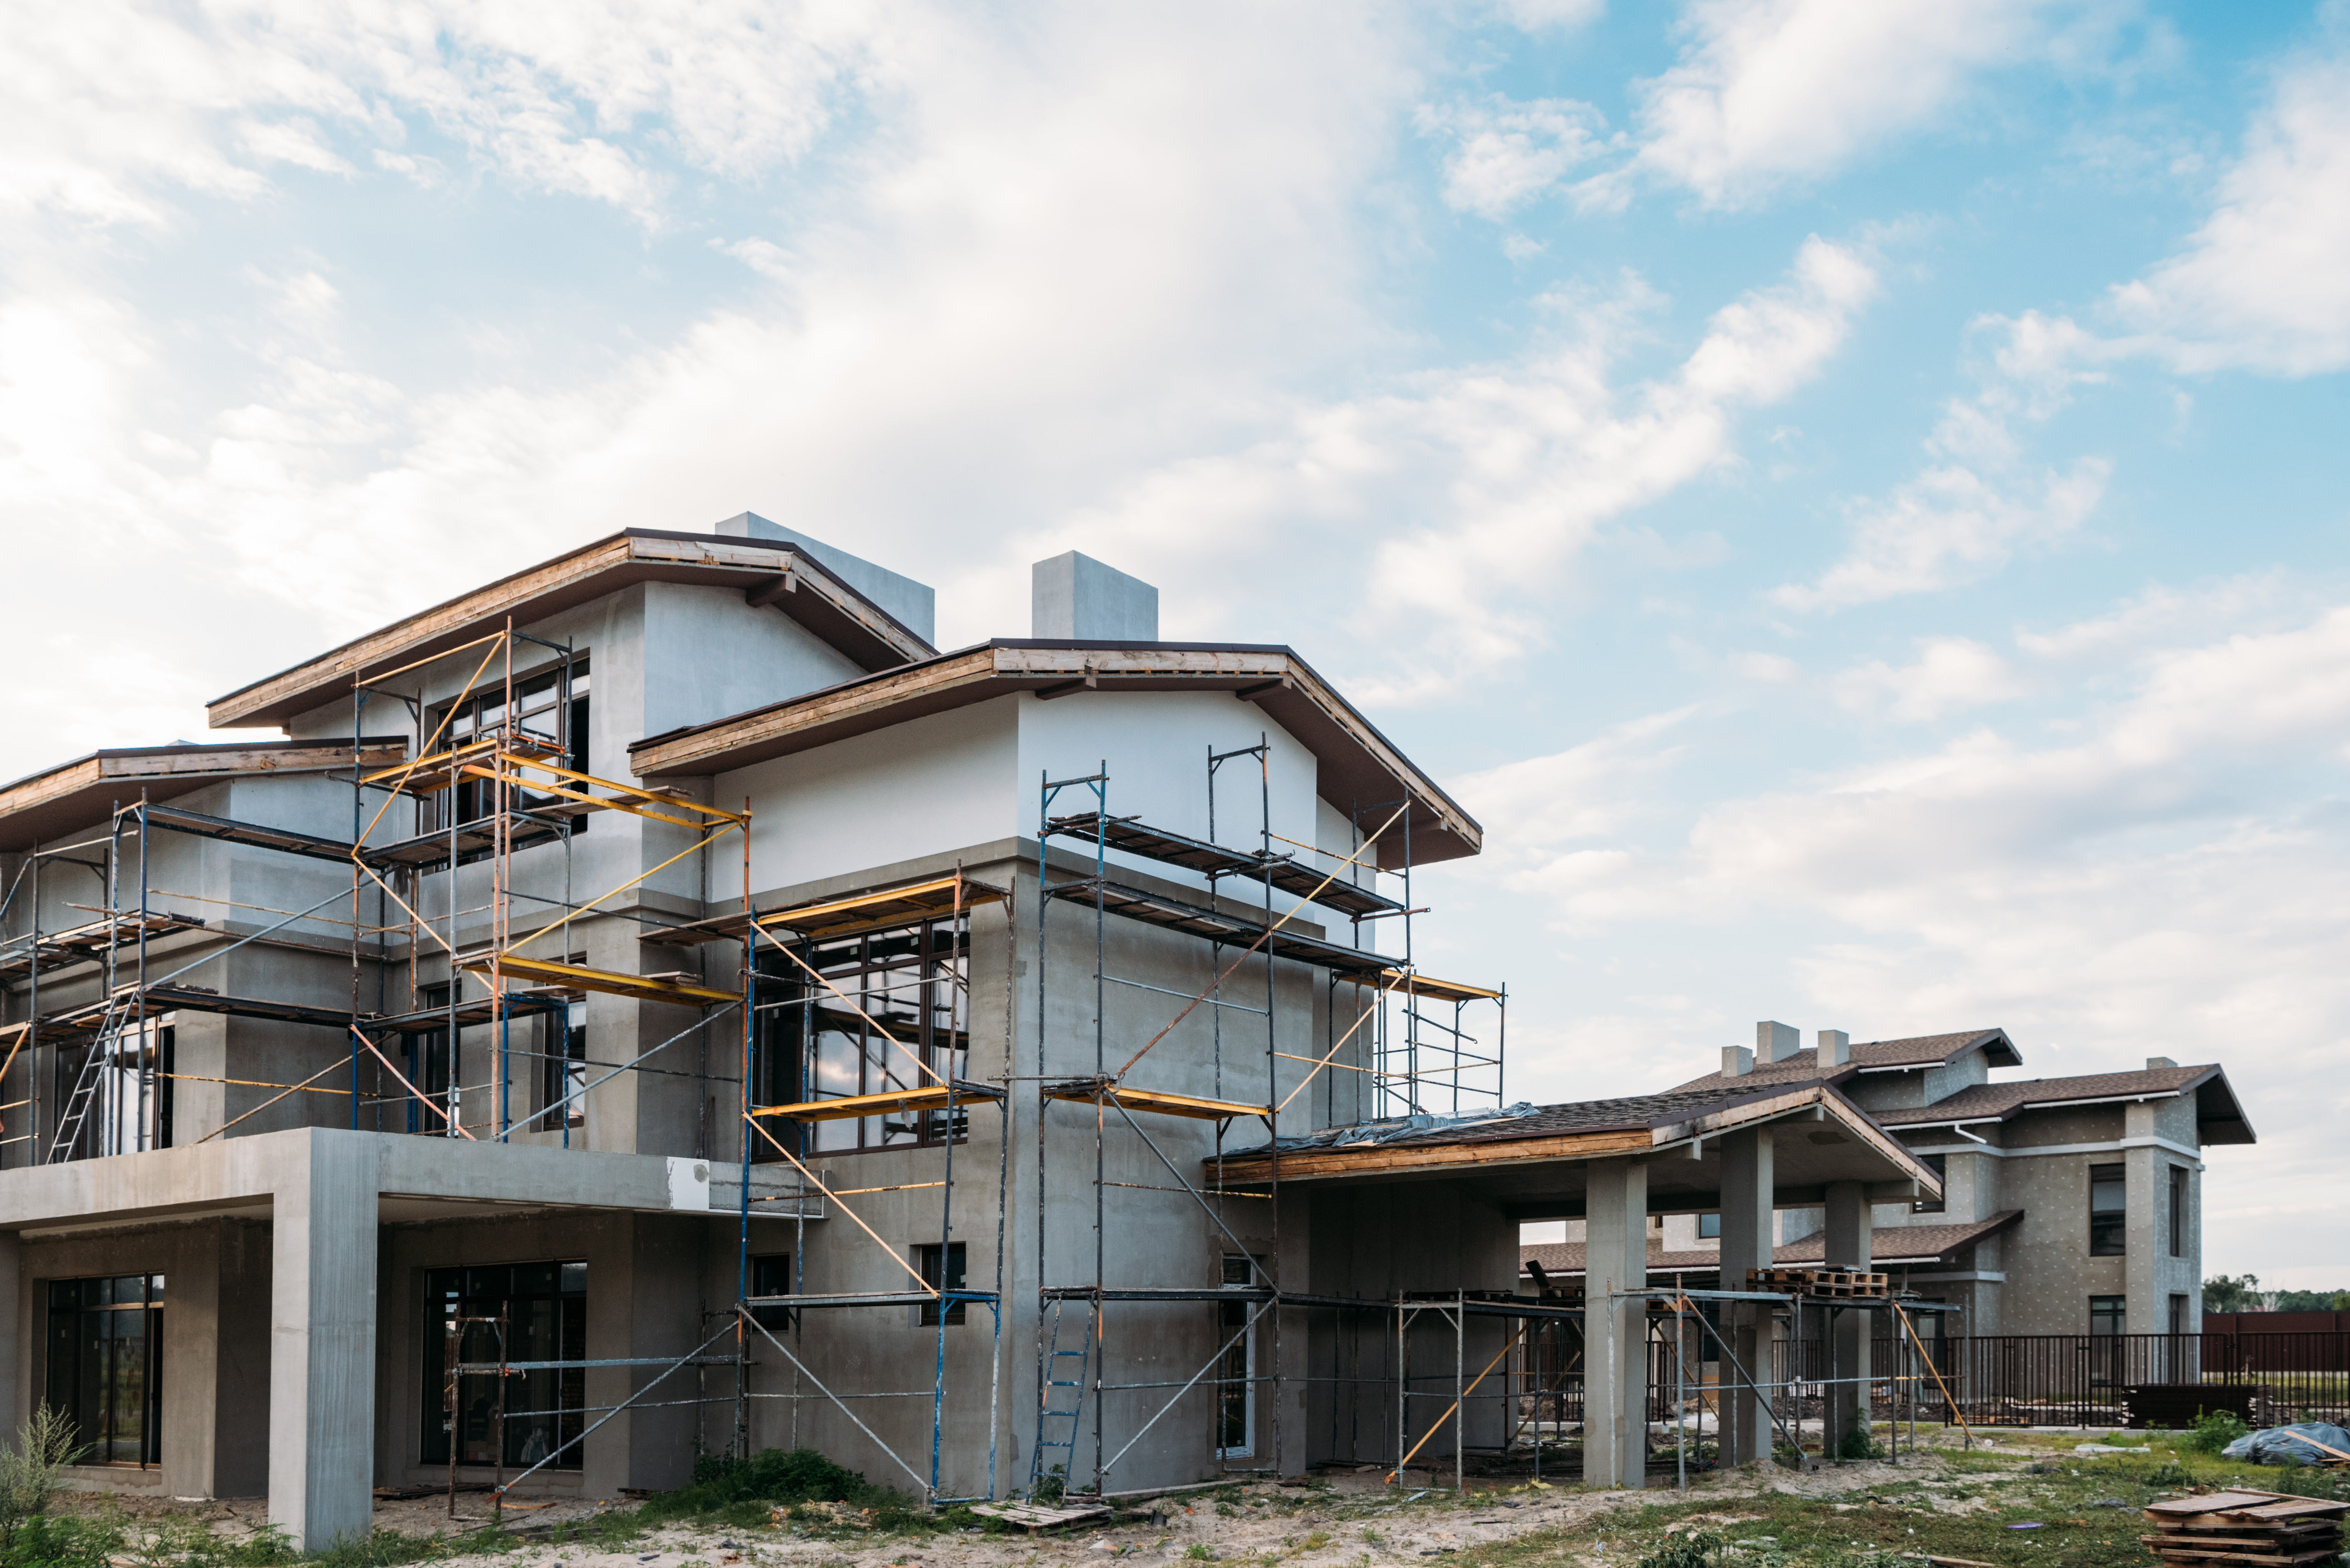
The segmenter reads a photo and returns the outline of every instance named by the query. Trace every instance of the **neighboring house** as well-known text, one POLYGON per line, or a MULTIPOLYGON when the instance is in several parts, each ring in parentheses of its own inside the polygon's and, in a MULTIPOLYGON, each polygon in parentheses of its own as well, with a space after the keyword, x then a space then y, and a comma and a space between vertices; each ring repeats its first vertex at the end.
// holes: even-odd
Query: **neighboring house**
MULTIPOLYGON (((1725 1050, 1723 1069, 1679 1085, 1679 1090, 1830 1085, 1944 1177, 1941 1199, 1873 1206, 1872 1262, 1911 1291, 1963 1309, 1948 1332, 1981 1334, 2188 1334, 2200 1329, 2203 1147, 2252 1142, 2255 1137, 2220 1067, 2149 1058, 2144 1070, 2061 1078, 1993 1081, 1993 1071, 2021 1066, 2022 1055, 2003 1029, 1987 1029, 1859 1044, 1825 1030, 1817 1047, 1797 1049, 1792 1027, 1758 1024, 1756 1051, 1725 1050)), ((1700 1212, 1651 1217, 1650 1272, 1711 1288, 1718 1269, 1719 1216, 1700 1212)), ((1779 1210, 1774 1262, 1799 1263, 1825 1259, 1820 1210, 1791 1204, 1779 1210)), ((1582 1270, 1579 1227, 1570 1221, 1565 1242, 1525 1245, 1523 1255, 1555 1278, 1578 1279, 1582 1270)), ((1842 1136, 1825 1128, 1806 1135, 1816 1141, 1842 1136)))

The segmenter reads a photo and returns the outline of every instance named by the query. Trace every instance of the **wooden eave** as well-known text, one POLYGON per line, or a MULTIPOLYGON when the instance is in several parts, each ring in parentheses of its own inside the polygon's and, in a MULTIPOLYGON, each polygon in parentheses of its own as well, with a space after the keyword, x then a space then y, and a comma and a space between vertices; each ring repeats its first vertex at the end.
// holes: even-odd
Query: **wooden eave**
MULTIPOLYGON (((1410 799, 1411 860, 1418 863, 1461 857, 1482 850, 1482 827, 1287 647, 998 639, 712 722, 650 737, 630 746, 631 768, 643 778, 706 776, 807 751, 939 712, 1025 691, 1049 699, 1086 691, 1123 692, 1225 691, 1255 704, 1317 758, 1319 794, 1333 804, 1410 799)), ((1407 825, 1399 818, 1379 836, 1378 857, 1383 867, 1402 865, 1407 825)), ((1365 823, 1367 832, 1392 812, 1391 805, 1365 823)))
POLYGON ((517 573, 404 618, 302 664, 229 693, 208 705, 208 723, 214 728, 282 723, 348 691, 354 680, 438 655, 503 627, 508 616, 524 625, 642 582, 665 581, 738 588, 757 603, 771 604, 862 668, 877 671, 934 656, 936 650, 803 550, 780 541, 630 529, 517 573))
MULTIPOLYGON (((352 743, 343 740, 183 745, 101 751, 0 788, 0 851, 21 851, 105 821, 115 808, 134 803, 143 794, 156 801, 185 794, 227 778, 351 771, 353 763, 352 743)), ((390 765, 404 758, 406 742, 401 737, 365 737, 358 762, 362 770, 390 765)))

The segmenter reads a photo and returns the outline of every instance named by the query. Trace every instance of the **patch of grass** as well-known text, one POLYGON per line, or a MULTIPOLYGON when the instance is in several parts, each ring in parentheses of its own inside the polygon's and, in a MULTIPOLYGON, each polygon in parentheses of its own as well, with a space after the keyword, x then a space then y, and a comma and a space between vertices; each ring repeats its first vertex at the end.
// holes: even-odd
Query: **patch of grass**
POLYGON ((2210 1413, 2199 1412, 2190 1430, 2189 1444, 2199 1452, 2216 1454, 2248 1431, 2246 1425, 2231 1412, 2223 1410, 2210 1413))

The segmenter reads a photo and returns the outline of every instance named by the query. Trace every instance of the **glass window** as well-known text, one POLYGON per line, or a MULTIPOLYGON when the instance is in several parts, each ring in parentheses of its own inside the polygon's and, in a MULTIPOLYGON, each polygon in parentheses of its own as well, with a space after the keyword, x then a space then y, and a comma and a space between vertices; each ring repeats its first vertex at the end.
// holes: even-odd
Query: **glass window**
MULTIPOLYGON (((1938 1179, 1946 1178, 1947 1155, 1937 1153, 1919 1157, 1920 1162, 1931 1168, 1938 1179)), ((1946 1207, 1945 1200, 1939 1198, 1929 1199, 1922 1197, 1913 1204, 1913 1211, 1920 1213, 1943 1212, 1946 1207)))
POLYGON ((2125 1165, 2114 1164, 2089 1167, 2090 1196, 2089 1210, 2090 1251, 2091 1256, 2120 1256, 2126 1252, 2126 1184, 2125 1165))
POLYGON ((72 1420, 78 1446, 87 1446, 82 1463, 150 1466, 160 1462, 161 1314, 164 1281, 162 1275, 133 1275, 51 1282, 47 1318, 47 1401, 72 1420))
MULTIPOLYGON (((508 723, 504 678, 432 711, 432 722, 445 725, 431 751, 437 753, 499 733, 525 743, 575 773, 588 773, 590 661, 583 654, 571 659, 566 707, 566 676, 560 664, 516 680, 514 721, 508 723)), ((452 807, 456 825, 471 824, 489 815, 489 781, 469 779, 430 798, 423 831, 449 829, 452 807)), ((572 836, 587 832, 593 814, 556 813, 567 803, 556 795, 526 792, 520 805, 525 814, 536 809, 546 813, 536 827, 519 826, 514 842, 518 846, 556 836, 567 816, 572 836)), ((478 849, 460 853, 461 863, 480 858, 489 851, 478 849)))
POLYGON ((2089 1297, 2090 1334, 2095 1336, 2115 1336, 2126 1333, 2126 1297, 2118 1295, 2101 1295, 2089 1297))
MULTIPOLYGON (((785 1104, 889 1093, 928 1085, 968 1073, 967 977, 969 930, 967 916, 806 944, 800 954, 829 984, 802 983, 807 972, 783 953, 763 950, 756 964, 762 978, 752 1085, 755 1104, 785 1104)), ((797 1155, 938 1144, 967 1134, 968 1111, 957 1106, 951 1124, 945 1110, 886 1113, 806 1125, 762 1117, 765 1129, 797 1155)), ((754 1160, 781 1158, 774 1147, 754 1132, 754 1160)))
POLYGON ((2173 1334, 2182 1334, 2189 1332, 2189 1298, 2184 1293, 2172 1293, 2168 1299, 2168 1332, 2173 1334))
POLYGON ((1721 1234, 1721 1214, 1718 1211, 1700 1214, 1697 1217, 1696 1235, 1700 1239, 1719 1239, 1721 1234))
MULTIPOLYGON (((915 1246, 916 1261, 923 1283, 937 1291, 952 1292, 965 1289, 965 1243, 949 1242, 943 1250, 937 1242, 915 1246)), ((920 1306, 918 1321, 920 1326, 937 1326, 940 1323, 940 1303, 934 1301, 920 1306)), ((968 1303, 956 1301, 947 1303, 945 1322, 949 1325, 965 1323, 968 1303)))
POLYGON ((2187 1256, 2190 1201, 2189 1171, 2186 1167, 2173 1166, 2169 1168, 2169 1212, 2168 1216, 2169 1254, 2174 1257, 2187 1256))
MULTIPOLYGON (((789 1252, 751 1256, 750 1261, 749 1292, 754 1298, 795 1294, 789 1252)), ((780 1333, 790 1326, 790 1309, 783 1306, 763 1306, 753 1309, 753 1319, 771 1331, 780 1333)))
MULTIPOLYGON (((480 1365, 499 1361, 499 1316, 505 1314, 505 1361, 578 1361, 584 1359, 587 1265, 582 1262, 550 1261, 428 1271, 426 1278, 421 1462, 446 1465, 451 1454, 447 1366, 453 1335, 460 1363, 480 1365)), ((533 1370, 505 1378, 504 1463, 512 1469, 535 1465, 583 1431, 584 1369, 574 1366, 533 1370)), ((494 1374, 468 1374, 457 1377, 455 1418, 460 1464, 488 1467, 496 1460, 497 1378, 494 1374)), ((584 1445, 575 1443, 554 1458, 550 1469, 581 1469, 584 1445)))
POLYGON ((561 1111, 549 1110, 536 1125, 551 1130, 582 1127, 585 1123, 585 1089, 588 1080, 587 1055, 587 1005, 583 1002, 571 1002, 562 1013, 544 1013, 539 1026, 546 1044, 542 1088, 544 1108, 568 1099, 567 1107, 561 1111))
MULTIPOLYGON (((1239 1332, 1248 1324, 1252 1303, 1235 1301, 1218 1304, 1220 1343, 1238 1338, 1222 1350, 1216 1381, 1215 1442, 1221 1458, 1244 1458, 1252 1455, 1254 1405, 1254 1334, 1239 1332)), ((1257 1282, 1250 1256, 1226 1253, 1222 1258, 1222 1282, 1227 1289, 1245 1289, 1257 1282)))

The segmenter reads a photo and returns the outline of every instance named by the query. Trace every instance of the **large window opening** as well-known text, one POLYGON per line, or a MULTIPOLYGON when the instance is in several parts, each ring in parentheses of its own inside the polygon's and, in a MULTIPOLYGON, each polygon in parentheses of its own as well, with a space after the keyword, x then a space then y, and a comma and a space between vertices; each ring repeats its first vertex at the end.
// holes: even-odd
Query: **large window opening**
POLYGON ((51 1282, 48 1292, 47 1402, 73 1423, 76 1446, 86 1448, 79 1463, 151 1466, 160 1462, 161 1407, 161 1312, 165 1282, 163 1275, 131 1275, 51 1282))
MULTIPOLYGON (((1947 1181, 1947 1155, 1937 1153, 1919 1157, 1921 1162, 1931 1169, 1939 1181, 1947 1181)), ((1945 1211, 1946 1202, 1944 1197, 1926 1198, 1922 1196, 1913 1203, 1913 1213, 1938 1213, 1945 1211)))
MULTIPOLYGON (((567 680, 561 663, 515 681, 515 715, 509 723, 503 678, 432 711, 432 722, 442 728, 435 751, 463 746, 479 738, 503 734, 550 750, 558 764, 582 774, 589 772, 589 661, 583 654, 570 659, 567 680)), ((490 781, 468 779, 429 798, 423 830, 445 830, 453 825, 462 826, 483 819, 491 808, 490 781)), ((518 829, 516 846, 556 836, 558 820, 550 815, 540 830, 518 829)), ((561 797, 526 791, 519 804, 524 810, 565 805, 561 797)), ((591 814, 567 814, 573 836, 587 832, 591 814)), ((460 855, 461 863, 484 857, 489 851, 480 850, 460 855)))
MULTIPOLYGON (((783 953, 760 953, 759 1025, 754 1032, 753 1103, 769 1105, 886 1094, 922 1087, 968 1074, 969 1042, 965 986, 969 952, 968 916, 810 943, 801 954, 830 984, 802 983, 806 972, 783 953)), ((815 1151, 829 1154, 940 1144, 967 1136, 968 1110, 896 1111, 791 1127, 765 1117, 761 1124, 788 1147, 797 1137, 815 1151)), ((752 1132, 754 1160, 780 1158, 767 1141, 752 1132)))
POLYGON ((2091 1256, 2120 1256, 2126 1253, 2126 1167, 2119 1164, 2090 1166, 2089 1249, 2091 1256))
MULTIPOLYGON (((453 1335, 460 1363, 488 1364, 499 1361, 497 1317, 506 1314, 506 1362, 584 1360, 587 1264, 580 1261, 429 1270, 426 1278, 421 1462, 431 1466, 450 1461, 452 1436, 445 1367, 453 1335)), ((510 1469, 536 1465, 584 1429, 584 1369, 573 1366, 515 1373, 505 1378, 504 1462, 510 1469)), ((494 1375, 467 1375, 457 1379, 454 1421, 458 1464, 488 1467, 496 1462, 498 1379, 494 1375)), ((552 1460, 553 1469, 581 1469, 583 1445, 574 1443, 552 1460)))
POLYGON ((546 1112, 536 1125, 538 1128, 565 1131, 567 1146, 569 1129, 583 1128, 586 1119, 586 1088, 589 1080, 587 1055, 587 1004, 572 1002, 562 1012, 542 1014, 537 1024, 543 1044, 542 1106, 546 1112), (561 1103, 562 1110, 552 1108, 561 1103))
POLYGON ((2189 1207, 2189 1171, 2186 1167, 2173 1166, 2169 1168, 2169 1211, 2168 1215, 2169 1255, 2176 1258, 2188 1254, 2189 1207))

